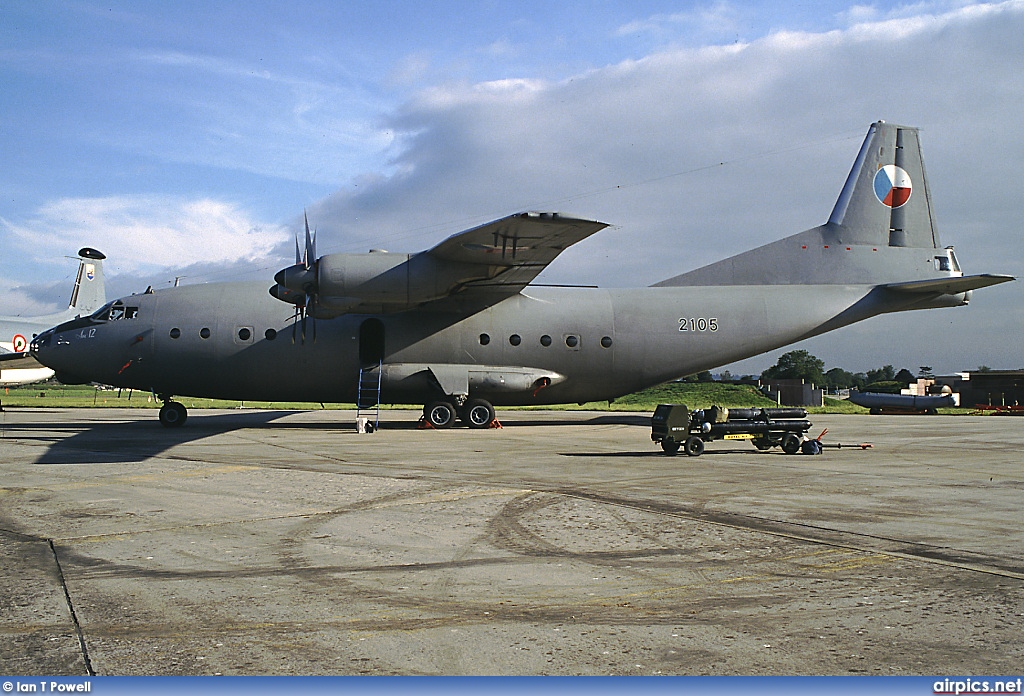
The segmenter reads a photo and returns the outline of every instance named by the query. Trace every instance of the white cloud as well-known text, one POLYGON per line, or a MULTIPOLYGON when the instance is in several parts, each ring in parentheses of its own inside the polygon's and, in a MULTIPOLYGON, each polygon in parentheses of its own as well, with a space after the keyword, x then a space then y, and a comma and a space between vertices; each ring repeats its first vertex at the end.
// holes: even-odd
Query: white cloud
POLYGON ((644 19, 633 21, 621 26, 615 31, 615 35, 621 37, 639 34, 645 34, 662 39, 686 30, 692 30, 712 34, 720 34, 734 31, 738 25, 739 9, 730 3, 719 1, 704 7, 696 8, 690 11, 667 14, 657 14, 644 19))
POLYGON ((115 196, 98 198, 70 198, 46 203, 33 219, 21 224, 2 221, 19 242, 21 247, 38 262, 56 259, 75 251, 82 246, 96 247, 109 257, 108 268, 123 273, 150 272, 159 269, 178 268, 197 263, 227 264, 242 261, 252 261, 267 257, 275 246, 288 239, 289 233, 279 226, 252 220, 248 213, 229 203, 211 200, 153 196, 115 196))
MULTIPOLYGON (((558 209, 620 225, 568 250, 542 277, 545 281, 616 286, 647 284, 826 221, 870 121, 881 119, 920 126, 943 243, 956 243, 969 272, 1024 272, 1022 241, 1006 222, 1023 216, 1014 183, 1024 147, 1019 131, 1019 106, 1024 96, 1024 44, 1024 2, 1016 1, 860 22, 850 28, 819 33, 780 31, 748 43, 669 50, 557 81, 515 79, 429 89, 394 113, 389 123, 397 135, 393 175, 337 195, 314 208, 325 245, 355 250, 374 245, 398 251, 428 248, 446 234, 521 209, 558 209)), ((886 333, 872 332, 870 323, 865 333, 845 335, 849 342, 831 340, 835 356, 849 355, 849 366, 887 345, 886 333)), ((951 311, 957 320, 1022 301, 1020 289, 978 291, 971 309, 951 311)), ((939 346, 951 340, 947 326, 916 314, 908 343, 939 346)), ((1007 360, 981 356, 986 364, 1008 364, 1007 360)))
POLYGON ((0 278, 0 312, 5 316, 31 317, 49 314, 67 306, 74 281, 74 274, 77 270, 77 263, 73 266, 71 261, 67 261, 65 265, 70 275, 59 283, 47 285, 45 289, 48 296, 45 299, 41 297, 37 286, 0 278), (54 303, 53 298, 57 298, 57 302, 63 301, 62 305, 54 303))
POLYGON ((847 25, 854 25, 877 20, 879 16, 879 12, 875 6, 871 5, 854 5, 837 15, 840 20, 847 25))

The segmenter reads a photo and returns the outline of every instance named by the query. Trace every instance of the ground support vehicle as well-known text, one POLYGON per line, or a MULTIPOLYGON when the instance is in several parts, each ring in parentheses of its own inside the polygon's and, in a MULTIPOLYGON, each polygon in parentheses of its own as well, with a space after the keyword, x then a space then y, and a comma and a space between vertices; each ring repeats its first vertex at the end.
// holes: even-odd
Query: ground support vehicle
POLYGON ((811 423, 805 419, 806 410, 798 408, 779 408, 775 409, 753 408, 727 409, 715 406, 710 409, 691 411, 683 404, 661 404, 656 409, 651 419, 652 429, 651 437, 654 442, 659 443, 666 454, 675 455, 681 447, 688 456, 698 456, 704 452, 705 443, 720 439, 749 440, 760 450, 767 450, 779 445, 786 454, 795 454, 801 451, 805 433, 810 429, 811 423))

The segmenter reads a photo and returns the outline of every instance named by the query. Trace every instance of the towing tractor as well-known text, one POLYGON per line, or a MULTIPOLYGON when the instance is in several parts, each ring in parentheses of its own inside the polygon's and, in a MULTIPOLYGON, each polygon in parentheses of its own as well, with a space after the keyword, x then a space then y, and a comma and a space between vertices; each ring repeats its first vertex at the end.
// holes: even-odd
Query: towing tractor
POLYGON ((798 408, 746 408, 728 409, 717 406, 707 409, 691 411, 683 404, 661 404, 656 409, 651 419, 652 430, 651 437, 654 442, 659 443, 666 454, 673 456, 682 448, 689 457, 702 455, 706 443, 721 439, 732 440, 750 440, 758 450, 767 450, 779 445, 786 454, 795 454, 800 452, 806 433, 812 426, 806 419, 806 410, 798 408))

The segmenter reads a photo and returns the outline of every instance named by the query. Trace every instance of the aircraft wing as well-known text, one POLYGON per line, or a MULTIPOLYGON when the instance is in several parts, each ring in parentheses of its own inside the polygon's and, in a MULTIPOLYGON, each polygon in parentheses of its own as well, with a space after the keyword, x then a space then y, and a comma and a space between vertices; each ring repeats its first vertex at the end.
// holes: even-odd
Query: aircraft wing
POLYGON ((887 284, 882 286, 883 288, 904 293, 922 293, 949 294, 954 295, 976 289, 1015 280, 1013 276, 997 274, 980 274, 967 276, 887 284))
POLYGON ((30 356, 27 352, 12 352, 0 346, 0 361, 13 361, 23 359, 30 356))
MULTIPOLYGON (((327 254, 311 264, 303 260, 278 272, 269 294, 281 300, 304 308, 315 318, 330 319, 346 313, 392 313, 417 308, 460 313, 480 311, 518 293, 568 247, 607 227, 606 223, 547 213, 529 213, 512 215, 451 236, 432 248, 412 255, 366 254, 327 254)), ((307 237, 307 258, 315 257, 315 247, 307 237)))
POLYGON ((531 281, 566 248, 607 227, 606 223, 562 216, 556 213, 522 213, 500 219, 452 236, 424 253, 439 261, 478 269, 468 274, 459 295, 482 293, 508 295, 517 293, 531 281))
POLYGON ((44 367, 28 352, 12 352, 0 347, 0 363, 4 370, 17 369, 30 369, 44 367))

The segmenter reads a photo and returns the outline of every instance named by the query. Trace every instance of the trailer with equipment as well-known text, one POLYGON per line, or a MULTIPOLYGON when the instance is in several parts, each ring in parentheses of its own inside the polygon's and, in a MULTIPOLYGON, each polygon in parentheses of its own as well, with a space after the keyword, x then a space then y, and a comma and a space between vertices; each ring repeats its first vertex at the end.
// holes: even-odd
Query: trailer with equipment
POLYGON ((727 409, 716 406, 709 409, 691 411, 683 404, 661 404, 656 409, 651 419, 652 430, 651 437, 654 442, 659 443, 666 454, 675 456, 681 447, 688 456, 698 456, 702 454, 706 443, 721 439, 738 440, 749 439, 758 450, 767 450, 779 445, 786 454, 795 454, 799 452, 812 423, 806 420, 806 410, 799 408, 747 408, 727 409))

